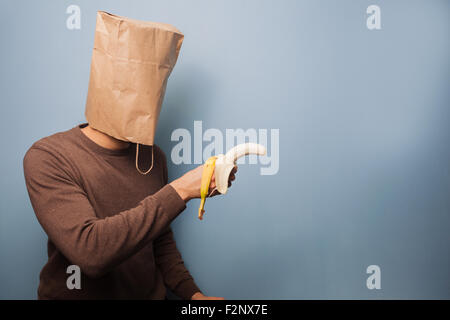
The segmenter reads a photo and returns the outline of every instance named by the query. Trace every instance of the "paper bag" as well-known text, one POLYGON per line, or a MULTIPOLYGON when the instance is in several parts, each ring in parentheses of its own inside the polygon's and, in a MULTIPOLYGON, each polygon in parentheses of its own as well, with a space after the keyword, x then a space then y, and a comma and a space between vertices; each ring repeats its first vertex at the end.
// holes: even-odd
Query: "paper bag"
POLYGON ((95 36, 85 114, 90 126, 117 139, 147 145, 153 145, 157 123, 163 100, 168 77, 176 63, 183 40, 183 34, 174 27, 168 24, 140 21, 114 15, 104 12, 98 12, 97 16, 95 36))

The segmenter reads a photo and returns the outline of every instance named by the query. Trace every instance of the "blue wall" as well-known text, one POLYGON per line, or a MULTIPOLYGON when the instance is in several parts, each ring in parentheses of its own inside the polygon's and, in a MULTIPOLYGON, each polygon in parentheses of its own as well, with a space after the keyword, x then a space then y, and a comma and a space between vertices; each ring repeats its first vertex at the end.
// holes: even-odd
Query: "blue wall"
POLYGON ((177 127, 192 130, 194 120, 202 120, 204 128, 280 128, 280 169, 277 175, 261 176, 256 165, 241 165, 235 183, 226 196, 207 200, 207 217, 201 222, 196 219, 198 201, 192 201, 186 210, 173 224, 178 245, 192 274, 206 294, 237 298, 361 298, 450 298, 450 161, 450 65, 450 1, 420 1, 331 1, 236 1, 174 1, 27 1, 2 1, 0 12, 1 115, 0 244, 0 298, 35 299, 39 272, 46 260, 46 237, 36 220, 27 195, 22 172, 22 159, 29 146, 39 138, 68 129, 83 121, 94 31, 96 9, 134 18, 172 23, 185 34, 181 55, 170 79, 158 129, 157 142, 168 155, 170 175, 173 179, 195 165, 175 165, 169 161, 173 143, 169 138, 177 127), (366 26, 366 9, 372 3, 381 7, 381 30, 369 31, 366 26), (81 7, 81 30, 67 30, 65 10, 72 3, 81 7), (381 267, 381 290, 368 290, 366 286, 366 267, 373 264, 381 267))

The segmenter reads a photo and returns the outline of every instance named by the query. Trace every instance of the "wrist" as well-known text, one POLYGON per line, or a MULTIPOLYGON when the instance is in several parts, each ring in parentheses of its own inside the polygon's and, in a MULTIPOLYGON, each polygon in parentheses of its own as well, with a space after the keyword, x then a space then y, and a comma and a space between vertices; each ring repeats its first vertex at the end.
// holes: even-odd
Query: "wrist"
POLYGON ((188 202, 191 198, 187 190, 183 187, 183 183, 179 180, 181 179, 177 179, 173 181, 170 184, 175 190, 178 194, 183 200, 183 201, 188 202))

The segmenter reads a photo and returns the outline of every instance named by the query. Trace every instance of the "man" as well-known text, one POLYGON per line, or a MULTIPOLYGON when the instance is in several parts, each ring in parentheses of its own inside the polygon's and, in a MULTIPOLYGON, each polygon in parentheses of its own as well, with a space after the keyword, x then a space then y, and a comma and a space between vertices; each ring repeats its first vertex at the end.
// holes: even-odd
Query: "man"
MULTIPOLYGON (((174 240, 170 224, 185 208, 188 200, 200 197, 202 165, 169 183, 165 155, 152 141, 167 79, 171 69, 164 74, 153 75, 163 69, 157 65, 163 63, 174 65, 181 45, 182 35, 171 26, 142 22, 99 12, 97 19, 97 26, 86 111, 89 124, 84 124, 39 140, 28 151, 24 158, 24 170, 26 183, 32 205, 39 221, 48 236, 48 261, 41 271, 38 299, 165 299, 167 287, 182 299, 224 299, 204 296, 185 267, 174 240), (133 69, 140 68, 146 75, 127 84, 123 81, 119 99, 110 83, 117 83, 117 79, 101 79, 105 73, 110 77, 119 60, 120 70, 126 78, 128 61, 133 69), (132 38, 121 44, 126 50, 117 50, 121 32, 125 36, 148 40, 140 46, 151 45, 150 51, 157 54, 146 56, 137 51, 132 38), (67 267, 77 265, 81 271, 81 289, 74 289, 67 285, 67 267), (134 86, 135 99, 125 105, 120 99, 126 94, 128 84, 134 86), (147 114, 151 122, 143 122, 142 114, 147 114), (129 58, 135 54, 140 55, 141 60, 129 58), (125 51, 128 57, 118 56, 125 51), (111 97, 105 94, 110 89, 111 97)), ((230 181, 234 180, 235 169, 230 176, 230 181)), ((210 188, 215 188, 214 176, 210 188)))

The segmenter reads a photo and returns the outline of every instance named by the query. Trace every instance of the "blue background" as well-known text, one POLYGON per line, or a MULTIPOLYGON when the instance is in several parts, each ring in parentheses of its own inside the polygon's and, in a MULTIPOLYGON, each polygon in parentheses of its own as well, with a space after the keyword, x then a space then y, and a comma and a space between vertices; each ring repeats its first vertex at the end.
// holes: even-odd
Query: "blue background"
MULTIPOLYGON (((207 217, 201 222, 196 219, 198 200, 190 202, 187 209, 173 224, 178 245, 191 272, 206 294, 235 298, 272 298, 276 299, 333 298, 368 299, 450 298, 450 161, 450 65, 450 1, 420 1, 324 1, 198 1, 10 1, 2 1, 0 12, 1 113, 0 246, 0 298, 36 298, 39 271, 46 261, 46 238, 33 213, 23 179, 22 160, 26 151, 35 140, 83 122, 95 23, 96 9, 139 19, 167 22, 176 26, 186 35, 177 65, 170 79, 158 128, 157 141, 169 157, 174 142, 170 141, 171 132, 178 127, 193 130, 193 120, 203 120, 203 128, 280 128, 280 170, 275 176, 260 176, 258 165, 241 165, 235 183, 226 196, 207 200, 207 217), (381 30, 369 31, 366 26, 366 8, 372 4, 381 6, 381 30), (366 268, 373 263, 381 267, 381 290, 368 290, 366 268), (72 3, 81 7, 81 30, 68 30, 66 9, 72 3)), ((170 178, 174 179, 195 165, 175 165, 169 161, 170 178)))

